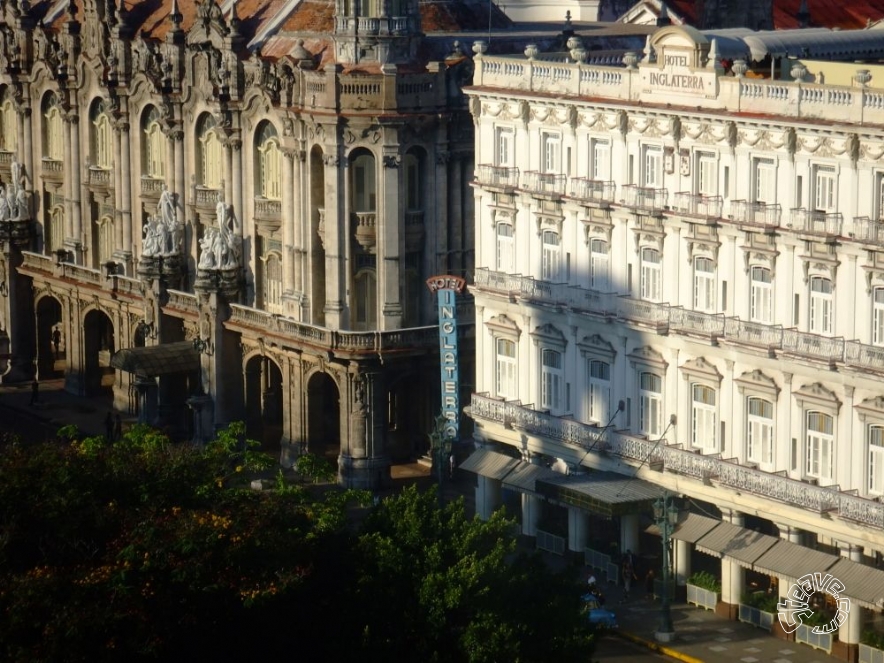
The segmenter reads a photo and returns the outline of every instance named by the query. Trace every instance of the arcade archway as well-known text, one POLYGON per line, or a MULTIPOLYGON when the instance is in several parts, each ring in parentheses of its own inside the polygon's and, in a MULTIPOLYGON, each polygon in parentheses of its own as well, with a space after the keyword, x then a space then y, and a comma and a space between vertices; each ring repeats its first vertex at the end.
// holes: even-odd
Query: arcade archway
POLYGON ((254 356, 247 361, 245 368, 246 423, 248 438, 262 441, 262 448, 267 451, 279 451, 279 443, 282 435, 283 421, 282 405, 283 401, 282 372, 274 360, 263 356, 254 356))
POLYGON ((110 360, 115 351, 114 327, 111 320, 107 314, 98 310, 92 310, 85 316, 83 329, 84 339, 84 350, 83 381, 86 395, 92 396, 105 395, 112 395, 115 375, 114 370, 110 364, 110 360))
POLYGON ((40 299, 36 308, 37 346, 37 363, 38 375, 41 379, 54 378, 63 376, 66 370, 69 356, 67 342, 62 323, 62 310, 61 303, 53 297, 47 296, 40 299))
POLYGON ((309 379, 307 391, 308 433, 307 448, 309 452, 325 458, 337 467, 338 457, 340 453, 340 432, 341 428, 340 417, 340 395, 336 382, 326 373, 316 373, 309 379))

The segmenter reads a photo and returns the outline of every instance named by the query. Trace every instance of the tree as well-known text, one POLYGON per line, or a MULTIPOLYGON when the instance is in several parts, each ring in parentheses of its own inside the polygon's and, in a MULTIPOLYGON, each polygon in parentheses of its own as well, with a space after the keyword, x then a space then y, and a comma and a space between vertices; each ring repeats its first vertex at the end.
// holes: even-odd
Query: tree
POLYGON ((480 663, 505 660, 522 661, 586 661, 592 650, 591 629, 582 608, 576 572, 552 573, 538 556, 515 553, 515 523, 498 511, 487 521, 466 518, 462 500, 438 509, 433 495, 409 488, 395 498, 384 500, 368 519, 359 541, 358 602, 363 620, 362 653, 371 660, 424 661, 480 663))

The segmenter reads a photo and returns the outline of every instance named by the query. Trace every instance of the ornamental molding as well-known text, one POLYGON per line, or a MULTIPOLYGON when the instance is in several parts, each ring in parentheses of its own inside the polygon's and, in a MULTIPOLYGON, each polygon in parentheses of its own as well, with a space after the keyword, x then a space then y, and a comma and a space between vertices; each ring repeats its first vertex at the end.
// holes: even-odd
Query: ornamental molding
POLYGON ((800 408, 805 409, 811 407, 819 407, 836 414, 840 408, 841 404, 834 392, 828 389, 818 382, 802 386, 801 388, 793 392, 793 396, 800 408))
POLYGON ((567 346, 567 340, 563 333, 552 324, 548 323, 535 328, 530 334, 534 340, 535 345, 545 345, 554 346, 563 349, 567 346))
POLYGON ((668 367, 668 363, 661 353, 649 346, 642 346, 631 351, 627 355, 631 365, 634 369, 637 365, 642 365, 652 367, 664 372, 668 367))
POLYGON ((763 372, 759 368, 754 370, 745 372, 733 381, 738 385, 738 390, 742 394, 746 391, 763 392, 773 397, 774 401, 778 396, 780 389, 775 380, 763 372))
POLYGON ((837 272, 840 262, 836 259, 823 258, 819 256, 798 255, 799 259, 802 261, 803 275, 805 286, 809 283, 811 276, 823 276, 831 280, 833 289, 837 288, 837 272))
POLYGON ((521 329, 513 320, 504 314, 500 314, 489 319, 485 324, 493 336, 503 336, 513 338, 517 341, 521 334, 521 329))
POLYGON ((723 378, 717 367, 703 357, 698 358, 687 361, 679 368, 683 374, 685 379, 688 380, 692 378, 715 382, 720 384, 723 378))
POLYGON ((582 355, 586 357, 606 359, 609 363, 613 363, 617 353, 612 344, 603 339, 600 335, 596 334, 590 336, 586 336, 581 340, 576 343, 582 355))
POLYGON ((860 420, 865 423, 867 419, 884 420, 884 396, 875 396, 877 397, 867 398, 854 406, 858 413, 860 420))

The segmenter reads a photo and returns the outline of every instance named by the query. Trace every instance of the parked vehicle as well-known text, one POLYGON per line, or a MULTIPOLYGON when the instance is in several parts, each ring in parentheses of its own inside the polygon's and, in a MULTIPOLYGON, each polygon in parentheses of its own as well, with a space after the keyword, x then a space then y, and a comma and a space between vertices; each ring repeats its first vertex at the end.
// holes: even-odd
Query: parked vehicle
POLYGON ((597 626, 605 628, 618 628, 618 625, 615 613, 602 607, 596 595, 589 592, 583 596, 588 618, 591 623, 597 626))

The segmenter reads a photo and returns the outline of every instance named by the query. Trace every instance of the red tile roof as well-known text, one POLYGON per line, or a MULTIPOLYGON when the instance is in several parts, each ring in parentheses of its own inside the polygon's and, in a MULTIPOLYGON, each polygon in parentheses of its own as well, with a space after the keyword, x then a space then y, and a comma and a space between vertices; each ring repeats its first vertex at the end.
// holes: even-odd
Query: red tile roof
MULTIPOLYGON (((858 29, 865 28, 868 21, 874 22, 884 18, 884 0, 807 0, 807 5, 810 15, 809 27, 822 27, 848 29, 858 29)), ((773 15, 774 29, 793 29, 799 27, 798 13, 802 0, 774 0, 773 15)))

